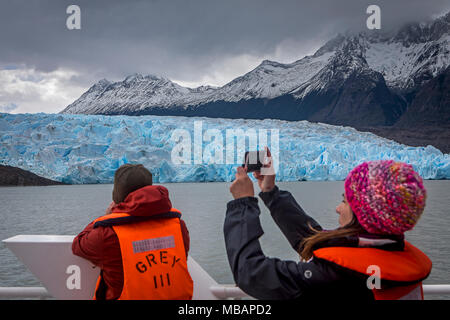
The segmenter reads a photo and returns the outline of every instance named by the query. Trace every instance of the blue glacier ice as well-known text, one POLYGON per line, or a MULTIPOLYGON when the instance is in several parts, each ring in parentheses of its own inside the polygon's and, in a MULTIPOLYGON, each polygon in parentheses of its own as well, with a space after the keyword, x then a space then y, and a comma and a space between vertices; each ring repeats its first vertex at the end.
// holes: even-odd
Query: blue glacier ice
MULTIPOLYGON (((143 116, 138 117, 126 116, 76 115, 66 114, 1 114, 0 116, 0 163, 25 169, 44 177, 72 184, 103 183, 112 183, 115 170, 121 165, 127 163, 141 163, 153 173, 155 182, 233 181, 235 176, 235 168, 242 163, 238 153, 249 146, 239 147, 232 163, 226 161, 226 131, 234 129, 253 130, 259 133, 268 130, 278 130, 278 137, 277 181, 318 180, 343 180, 351 169, 363 161, 381 159, 391 159, 410 163, 424 179, 450 179, 450 156, 431 146, 423 147, 410 147, 374 135, 347 127, 311 123, 304 121, 291 122, 276 120, 215 119, 199 117, 143 116), (185 163, 174 162, 174 151, 182 140, 174 139, 173 134, 177 129, 190 134, 192 149, 182 155, 191 155, 185 163), (200 144, 200 160, 196 156, 194 142, 196 136, 195 123, 201 123, 200 144), (207 139, 205 133, 213 130, 217 135, 212 139, 207 139), (223 159, 222 163, 213 159, 218 156, 223 159)), ((276 150, 271 141, 272 134, 267 134, 267 142, 271 150, 276 150)), ((259 148, 266 144, 257 142, 259 148)))

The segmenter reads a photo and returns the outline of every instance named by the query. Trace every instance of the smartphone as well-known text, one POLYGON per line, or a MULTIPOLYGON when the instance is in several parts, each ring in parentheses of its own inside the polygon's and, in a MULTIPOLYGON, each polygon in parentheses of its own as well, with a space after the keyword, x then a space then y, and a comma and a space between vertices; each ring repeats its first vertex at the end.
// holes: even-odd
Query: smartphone
POLYGON ((260 171, 260 170, 263 165, 264 160, 266 155, 266 151, 247 151, 244 158, 244 162, 241 167, 243 167, 247 166, 247 173, 249 172, 260 171))

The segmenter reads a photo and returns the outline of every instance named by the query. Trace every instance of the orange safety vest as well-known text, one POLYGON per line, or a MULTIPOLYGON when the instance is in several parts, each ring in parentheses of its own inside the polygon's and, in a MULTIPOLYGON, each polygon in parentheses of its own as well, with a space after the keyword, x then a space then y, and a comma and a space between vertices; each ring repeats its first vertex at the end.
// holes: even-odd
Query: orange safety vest
POLYGON ((423 300, 422 280, 426 278, 431 271, 432 263, 430 259, 421 251, 405 240, 405 246, 403 251, 390 251, 374 248, 334 247, 330 247, 318 249, 313 252, 315 257, 329 261, 346 268, 364 274, 368 274, 371 266, 378 266, 381 279, 399 282, 404 282, 404 285, 387 288, 372 288, 375 300, 395 300, 399 299, 416 300, 423 300))
MULTIPOLYGON (((94 221, 102 225, 111 225, 119 240, 122 259, 124 280, 123 287, 119 300, 191 300, 193 293, 193 281, 188 271, 186 254, 181 231, 180 220, 181 213, 176 209, 172 208, 168 214, 173 217, 158 218, 157 216, 151 217, 133 217, 126 213, 114 213, 103 216, 94 221), (136 221, 126 222, 131 218, 136 221)), ((101 279, 101 275, 98 279, 94 296, 95 300, 101 279)))

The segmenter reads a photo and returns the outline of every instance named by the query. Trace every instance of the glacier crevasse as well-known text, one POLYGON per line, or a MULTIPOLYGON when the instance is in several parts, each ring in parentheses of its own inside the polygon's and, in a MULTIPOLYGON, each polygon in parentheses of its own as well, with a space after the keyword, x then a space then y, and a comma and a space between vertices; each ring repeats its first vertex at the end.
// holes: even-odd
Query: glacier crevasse
MULTIPOLYGON (((124 163, 141 163, 151 171, 156 183, 211 181, 234 181, 236 167, 242 163, 237 157, 233 163, 213 163, 211 141, 204 141, 201 146, 202 156, 202 163, 175 164, 172 158, 172 151, 177 141, 171 139, 174 130, 179 129, 189 132, 193 143, 194 137, 194 122, 201 122, 203 135, 208 129, 214 129, 223 135, 223 158, 225 162, 226 130, 239 128, 245 130, 275 129, 279 132, 279 151, 277 177, 277 181, 320 180, 343 180, 351 169, 363 161, 381 159, 391 159, 408 163, 425 179, 450 179, 450 156, 431 146, 423 147, 411 147, 365 132, 360 132, 352 128, 304 121, 291 122, 279 120, 216 119, 199 117, 143 116, 137 117, 125 116, 78 115, 68 114, 4 114, 0 115, 0 163, 25 169, 44 177, 71 184, 112 183, 115 170, 124 163)), ((195 159, 193 150, 190 158, 195 159)), ((270 148, 271 139, 267 137, 270 148)))

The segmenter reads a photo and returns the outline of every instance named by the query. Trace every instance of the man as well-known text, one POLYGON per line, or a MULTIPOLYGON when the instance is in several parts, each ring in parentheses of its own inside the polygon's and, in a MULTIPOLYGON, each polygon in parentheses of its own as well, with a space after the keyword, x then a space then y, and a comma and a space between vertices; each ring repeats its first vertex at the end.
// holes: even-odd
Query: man
POLYGON ((187 268, 187 258, 189 247, 189 234, 185 223, 181 218, 181 213, 172 206, 167 189, 159 185, 152 185, 152 174, 142 165, 125 164, 115 172, 113 192, 112 196, 113 200, 105 215, 94 220, 74 239, 72 246, 73 253, 90 261, 100 268, 101 272, 94 295, 94 299, 104 299, 108 300, 123 299, 192 299, 193 283, 187 268))

